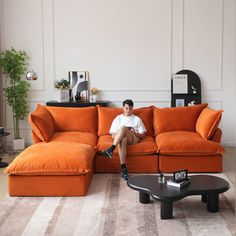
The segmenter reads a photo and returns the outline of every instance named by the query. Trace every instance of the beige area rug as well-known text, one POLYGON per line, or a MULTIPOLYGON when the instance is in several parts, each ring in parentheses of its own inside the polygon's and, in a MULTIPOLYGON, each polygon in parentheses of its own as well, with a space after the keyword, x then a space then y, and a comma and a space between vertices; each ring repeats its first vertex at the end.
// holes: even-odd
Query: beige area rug
MULTIPOLYGON (((102 235, 110 236, 111 235, 143 235, 180 236, 191 235, 224 236, 236 234, 235 200, 235 187, 233 186, 226 192, 220 195, 220 211, 217 213, 209 213, 206 209, 206 204, 201 202, 200 196, 194 196, 188 197, 174 203, 174 219, 168 220, 160 220, 160 203, 152 200, 150 204, 140 204, 138 198, 138 192, 130 189, 118 174, 94 174, 87 197, 12 197, 6 196, 0 200, 0 235, 14 236, 21 235, 35 236, 46 235, 60 235, 65 236, 76 235, 80 236, 87 235, 91 236, 102 235)), ((222 177, 229 181, 223 174, 216 175, 222 177)))

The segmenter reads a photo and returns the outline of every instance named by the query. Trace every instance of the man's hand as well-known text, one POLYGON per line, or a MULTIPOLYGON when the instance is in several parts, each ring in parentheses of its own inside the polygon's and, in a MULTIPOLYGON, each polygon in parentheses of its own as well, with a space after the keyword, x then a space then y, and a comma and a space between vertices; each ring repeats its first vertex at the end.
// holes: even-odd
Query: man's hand
POLYGON ((137 137, 142 139, 143 138, 147 135, 144 133, 140 133, 136 132, 134 128, 130 128, 129 130, 137 137))
POLYGON ((134 133, 135 133, 135 129, 133 128, 131 128, 130 131, 134 133))
POLYGON ((142 139, 143 138, 146 136, 145 133, 142 133, 134 132, 135 136, 142 139))

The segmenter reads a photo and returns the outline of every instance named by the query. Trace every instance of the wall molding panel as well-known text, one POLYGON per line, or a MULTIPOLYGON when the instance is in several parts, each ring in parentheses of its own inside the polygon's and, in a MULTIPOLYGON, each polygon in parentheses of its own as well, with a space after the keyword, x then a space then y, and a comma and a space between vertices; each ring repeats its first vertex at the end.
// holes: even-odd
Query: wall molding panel
POLYGON ((4 50, 13 47, 17 49, 25 50, 29 57, 29 61, 28 70, 33 69, 38 75, 39 79, 35 81, 30 81, 30 90, 34 91, 37 90, 45 90, 44 78, 44 51, 43 28, 43 0, 37 0, 33 1, 27 0, 23 0, 18 3, 17 1, 13 0, 2 0, 2 5, 3 17, 0 19, 3 21, 2 30, 3 37, 1 50, 4 50))
POLYGON ((182 53, 183 68, 192 68, 192 70, 196 71, 201 78, 207 82, 205 85, 203 84, 207 91, 215 91, 222 90, 222 77, 223 55, 223 40, 224 4, 224 0, 183 0, 183 31, 182 41, 183 39, 182 48, 183 52, 182 53), (214 73, 215 70, 218 70, 217 73, 214 73), (218 54, 214 54, 217 50, 218 54), (211 8, 211 11, 208 10, 211 8), (204 58, 207 57, 207 60, 204 58), (214 45, 215 47, 211 46, 214 45))
POLYGON ((71 0, 69 5, 62 1, 54 1, 54 33, 55 81, 59 78, 67 78, 67 70, 86 70, 90 72, 90 82, 92 86, 100 87, 103 90, 126 90, 128 87, 123 85, 124 79, 129 87, 132 83, 132 91, 148 91, 154 88, 157 91, 170 90, 171 67, 172 45, 172 0, 164 1, 156 0, 152 0, 147 4, 143 4, 143 1, 139 1, 134 5, 132 0, 118 2, 113 0, 108 4, 110 10, 106 9, 107 1, 103 0, 94 4, 94 1, 88 0, 84 6, 84 11, 79 18, 80 21, 75 22, 74 12, 66 8, 75 9, 79 2, 75 0, 71 0), (76 30, 80 32, 87 32, 83 35, 74 35, 75 39, 68 39, 67 37, 73 34, 76 30), (92 4, 93 8, 97 7, 97 11, 91 11, 91 20, 87 19, 87 15, 90 11, 92 4), (62 42, 68 40, 69 48, 65 48, 62 42), (91 29, 84 28, 85 17, 88 25, 91 29), (79 46, 80 41, 82 46, 87 43, 86 49, 79 46), (109 24, 117 26, 111 30, 109 24), (68 17, 64 14, 71 14, 72 18, 68 17), (147 12, 148 16, 144 16, 143 12, 147 12), (116 11, 117 6, 122 12, 116 11), (96 42, 90 38, 96 38, 96 42), (64 15, 63 22, 61 16, 64 15), (139 83, 135 83, 136 79, 139 83), (101 26, 101 29, 96 29, 101 26), (148 27, 150 24, 150 31, 148 27))
MULTIPOLYGON (((236 97, 236 72, 234 68, 236 63, 236 30, 235 26, 236 16, 236 2, 232 0, 152 0, 148 1, 138 0, 34 0, 0 0, 0 22, 1 32, 0 49, 4 50, 12 46, 18 48, 24 49, 29 52, 30 60, 29 69, 34 69, 38 75, 38 81, 31 81, 31 86, 28 97, 31 112, 35 108, 37 103, 44 104, 50 100, 55 100, 56 94, 54 82, 63 78, 67 79, 69 70, 89 71, 89 87, 97 87, 100 91, 98 97, 102 100, 109 100, 111 105, 116 107, 121 106, 122 101, 127 98, 133 99, 136 107, 155 105, 159 107, 169 107, 171 98, 171 75, 183 69, 189 69, 195 71, 200 77, 202 84, 202 102, 207 102, 211 108, 224 110, 221 125, 223 131, 222 144, 235 144, 235 128, 236 111, 232 109, 236 97)), ((11 112, 6 104, 3 104, 5 127, 12 132, 11 112)), ((31 142, 30 128, 27 119, 22 122, 22 134, 26 137, 27 144, 31 142)))

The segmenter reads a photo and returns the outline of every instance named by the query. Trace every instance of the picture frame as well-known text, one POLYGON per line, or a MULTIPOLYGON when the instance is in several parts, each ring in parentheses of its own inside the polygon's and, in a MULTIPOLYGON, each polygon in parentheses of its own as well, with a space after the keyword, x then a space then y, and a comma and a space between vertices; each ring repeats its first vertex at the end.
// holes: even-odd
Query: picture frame
POLYGON ((173 76, 172 74, 173 86, 173 94, 188 94, 188 75, 186 74, 174 74, 173 76))
POLYGON ((70 85, 70 91, 71 89, 70 96, 70 100, 83 101, 89 101, 88 82, 88 71, 68 71, 68 78, 70 85))
POLYGON ((181 107, 185 106, 185 99, 176 99, 175 102, 176 107, 181 107))

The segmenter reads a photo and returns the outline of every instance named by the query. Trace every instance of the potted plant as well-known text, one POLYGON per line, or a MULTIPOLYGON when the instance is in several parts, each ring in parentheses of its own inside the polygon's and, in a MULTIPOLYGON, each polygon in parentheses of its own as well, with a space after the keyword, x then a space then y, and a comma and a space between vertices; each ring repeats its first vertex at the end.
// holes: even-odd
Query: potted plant
POLYGON ((12 109, 13 121, 14 132, 13 149, 15 150, 24 149, 25 145, 24 138, 20 138, 19 121, 24 119, 28 115, 27 95, 30 85, 28 81, 21 80, 22 76, 25 75, 27 62, 28 57, 25 51, 20 50, 18 51, 13 48, 3 51, 0 55, 0 65, 2 69, 2 73, 6 75, 6 81, 4 91, 4 95, 6 99, 7 103, 12 109))
POLYGON ((54 85, 54 86, 57 90, 57 100, 60 102, 68 102, 69 100, 69 89, 70 85, 68 80, 63 79, 59 81, 57 81, 54 85))

